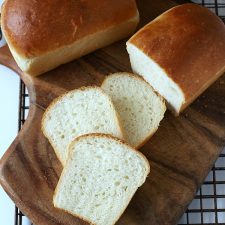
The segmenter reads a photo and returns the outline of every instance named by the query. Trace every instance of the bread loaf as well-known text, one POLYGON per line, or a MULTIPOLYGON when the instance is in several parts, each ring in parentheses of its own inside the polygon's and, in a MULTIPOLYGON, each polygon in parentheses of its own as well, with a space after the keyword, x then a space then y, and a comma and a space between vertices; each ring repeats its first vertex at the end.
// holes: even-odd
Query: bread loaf
POLYGON ((136 191, 145 181, 150 169, 147 159, 139 152, 133 149, 126 144, 115 138, 109 135, 97 134, 89 134, 78 138, 73 141, 69 148, 69 156, 60 178, 59 182, 55 191, 53 200, 54 206, 83 219, 91 224, 100 225, 113 225, 119 218, 127 206, 136 191))
POLYGON ((144 77, 144 79, 150 83, 152 87, 166 99, 168 107, 177 115, 184 109, 194 100, 225 71, 225 25, 216 15, 209 10, 201 6, 194 4, 185 4, 173 8, 164 13, 137 32, 127 43, 127 47, 133 71, 138 74, 144 77))
POLYGON ((123 135, 121 129, 114 106, 110 98, 98 87, 85 87, 78 89, 74 90, 67 93, 54 100, 46 110, 43 116, 42 121, 42 130, 44 134, 48 139, 53 147, 55 151, 57 156, 64 166, 67 158, 68 148, 71 141, 75 138, 79 136, 84 134, 96 132, 101 133, 111 134, 116 137, 123 139, 123 135))
POLYGON ((135 1, 136 0, 85 0, 87 1, 73 0, 61 1, 57 0, 6 0, 2 6, 1 24, 2 30, 12 54, 21 70, 31 75, 39 75, 60 65, 82 56, 95 50, 110 44, 118 40, 130 36, 136 27, 139 20, 139 16, 135 1))
POLYGON ((166 108, 164 101, 161 96, 157 95, 152 88, 148 83, 138 76, 132 74, 126 73, 116 73, 106 77, 101 87, 111 98, 116 109, 120 117, 124 132, 124 138, 132 147, 137 148, 141 147, 157 130, 160 122, 163 119, 166 108))

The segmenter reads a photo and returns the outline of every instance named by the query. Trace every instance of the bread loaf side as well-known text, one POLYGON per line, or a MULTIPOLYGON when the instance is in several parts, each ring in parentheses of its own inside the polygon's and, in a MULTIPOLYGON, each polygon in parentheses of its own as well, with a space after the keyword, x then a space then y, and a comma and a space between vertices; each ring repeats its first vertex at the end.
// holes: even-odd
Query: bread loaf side
POLYGON ((139 20, 139 16, 135 0, 100 0, 78 1, 69 0, 65 1, 39 0, 7 0, 3 3, 1 18, 1 27, 12 54, 21 70, 31 75, 38 75, 50 70, 60 65, 82 56, 112 43, 116 41, 129 36, 134 32, 139 20))
POLYGON ((204 7, 194 4, 184 4, 173 8, 164 13, 138 31, 127 43, 127 50, 129 54, 132 68, 134 72, 142 76, 159 93, 166 99, 167 106, 177 115, 189 105, 193 101, 225 71, 225 24, 213 13, 204 7))

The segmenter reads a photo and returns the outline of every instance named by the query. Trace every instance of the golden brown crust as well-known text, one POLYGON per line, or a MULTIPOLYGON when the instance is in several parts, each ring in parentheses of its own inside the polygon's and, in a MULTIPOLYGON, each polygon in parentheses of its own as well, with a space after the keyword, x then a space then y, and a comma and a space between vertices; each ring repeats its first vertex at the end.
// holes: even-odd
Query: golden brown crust
POLYGON ((62 46, 69 45, 86 36, 116 25, 135 17, 138 13, 136 6, 135 0, 75 0, 61 1, 57 0, 53 1, 49 0, 6 0, 2 8, 2 27, 7 39, 11 46, 15 49, 17 53, 25 57, 30 58, 52 51, 62 46))
POLYGON ((158 64, 181 89, 185 96, 186 102, 190 103, 192 101, 197 97, 197 93, 200 94, 214 81, 221 75, 225 68, 225 26, 221 20, 214 14, 205 8, 194 4, 186 4, 172 8, 147 25, 134 35, 129 41, 158 64))
MULTIPOLYGON (((67 210, 57 207, 54 203, 54 200, 53 203, 54 207, 62 211, 72 215, 73 216, 78 218, 84 221, 85 222, 86 222, 90 225, 97 225, 93 223, 84 218, 77 214, 71 212, 67 210)), ((57 191, 57 189, 54 193, 53 197, 54 199, 55 194, 57 191)), ((58 186, 59 185, 57 185, 56 190, 58 186)))
POLYGON ((149 133, 147 137, 140 143, 134 148, 139 149, 145 145, 151 138, 156 132, 158 130, 158 126, 157 128, 151 131, 151 133, 149 133))
MULTIPOLYGON (((46 134, 44 125, 46 117, 46 116, 48 113, 55 105, 56 104, 67 95, 73 93, 81 91, 85 91, 89 89, 97 89, 102 92, 102 94, 106 96, 109 100, 113 106, 114 106, 112 101, 111 99, 100 87, 96 86, 84 86, 77 89, 70 91, 67 92, 62 95, 61 95, 53 100, 47 108, 44 113, 42 117, 41 126, 41 130, 46 138, 48 139, 51 145, 55 151, 57 157, 62 164, 63 166, 64 164, 64 163, 59 153, 56 149, 57 149, 55 145, 51 140, 47 133, 46 134)), ((117 122, 118 127, 120 130, 121 137, 124 138, 123 129, 122 125, 121 124, 120 118, 117 112, 114 107, 114 111, 114 112, 116 116, 117 122)))

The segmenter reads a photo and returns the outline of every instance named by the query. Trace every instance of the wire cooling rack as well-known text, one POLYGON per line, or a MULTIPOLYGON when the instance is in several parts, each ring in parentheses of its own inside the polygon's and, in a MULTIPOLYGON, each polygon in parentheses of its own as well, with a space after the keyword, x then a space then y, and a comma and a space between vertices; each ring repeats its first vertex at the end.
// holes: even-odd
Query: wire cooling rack
MULTIPOLYGON (((178 225, 188 224, 192 225, 203 224, 216 224, 225 225, 225 148, 220 155, 214 166, 205 181, 200 188, 195 198, 189 206, 187 210, 181 219, 178 225)), ((29 98, 27 90, 23 82, 21 80, 20 85, 20 94, 19 117, 19 130, 20 130, 26 119, 29 109, 29 98)), ((225 23, 225 0, 194 0, 192 1, 209 8, 211 10, 219 16, 225 23)), ((23 213, 15 206, 15 225, 25 225, 24 221, 24 217, 23 213)), ((27 225, 27 219, 25 224, 27 225)))
MULTIPOLYGON (((20 90, 19 99, 19 108, 18 125, 18 129, 19 131, 22 127, 25 121, 28 114, 29 108, 29 97, 28 92, 23 82, 21 81, 20 80, 20 85, 19 92, 20 90)), ((23 218, 24 216, 22 212, 15 206, 15 225, 23 225, 23 218)))
MULTIPOLYGON (((225 148, 223 150, 211 171, 197 193, 195 198, 189 206, 186 212, 180 220, 179 225, 182 224, 223 224, 225 225, 225 148)), ((225 0, 193 0, 193 2, 200 4, 208 8, 221 18, 225 24, 225 0)))

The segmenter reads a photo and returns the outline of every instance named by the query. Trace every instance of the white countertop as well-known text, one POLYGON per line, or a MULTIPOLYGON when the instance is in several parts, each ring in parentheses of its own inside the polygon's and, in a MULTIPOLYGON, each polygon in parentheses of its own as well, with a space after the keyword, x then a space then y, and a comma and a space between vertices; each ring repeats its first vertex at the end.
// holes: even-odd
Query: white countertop
MULTIPOLYGON (((13 71, 1 65, 0 66, 0 124, 0 159, 5 151, 10 145, 16 136, 18 132, 18 117, 19 95, 19 78, 17 74, 13 71)), ((4 191, 0 185, 0 225, 14 225, 14 218, 15 206, 14 204, 4 191)), ((24 220, 23 225, 31 224, 24 220)))
MULTIPOLYGON (((12 71, 5 67, 0 64, 0 109, 1 107, 0 114, 0 158, 3 154, 17 135, 18 127, 18 113, 19 97, 18 99, 19 93, 19 79, 17 75, 12 71)), ((5 225, 9 225, 13 224, 14 220, 14 212, 15 206, 9 198, 0 186, 0 224, 5 225)))

